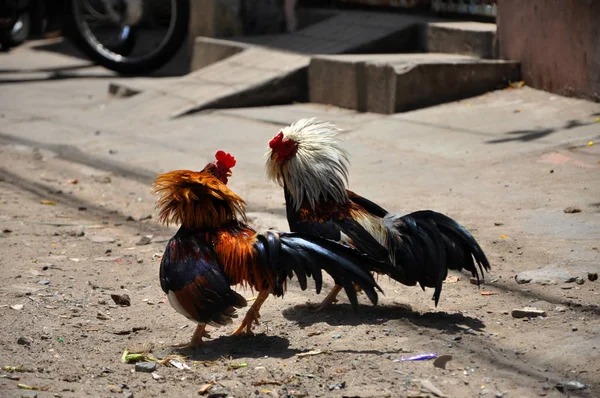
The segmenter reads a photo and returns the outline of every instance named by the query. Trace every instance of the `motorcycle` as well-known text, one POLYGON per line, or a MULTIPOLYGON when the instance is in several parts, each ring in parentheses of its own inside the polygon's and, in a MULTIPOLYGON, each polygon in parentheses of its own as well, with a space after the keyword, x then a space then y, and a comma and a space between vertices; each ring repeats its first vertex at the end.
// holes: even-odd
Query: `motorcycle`
POLYGON ((107 68, 123 74, 142 74, 158 69, 172 59, 187 37, 191 0, 4 0, 0 6, 0 47, 5 51, 20 44, 34 32, 41 33, 53 24, 58 24, 66 37, 90 59, 107 68))

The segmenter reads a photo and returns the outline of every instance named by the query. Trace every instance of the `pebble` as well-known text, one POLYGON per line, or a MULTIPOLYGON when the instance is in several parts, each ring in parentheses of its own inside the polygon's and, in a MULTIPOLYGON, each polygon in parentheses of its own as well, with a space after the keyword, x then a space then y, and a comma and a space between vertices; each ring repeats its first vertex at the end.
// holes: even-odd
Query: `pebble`
POLYGON ((123 397, 126 398, 132 398, 134 397, 134 393, 131 391, 124 391, 123 393, 123 397))
POLYGON ((22 336, 17 339, 17 344, 26 346, 30 346, 32 341, 31 339, 22 336))
POLYGON ((94 243, 114 243, 116 240, 117 239, 111 236, 94 235, 94 236, 89 237, 90 241, 94 243))
POLYGON ((525 308, 512 310, 511 314, 513 318, 518 318, 539 317, 546 317, 547 313, 543 310, 538 309, 533 307, 523 307, 525 308))
POLYGON ((115 303, 116 304, 122 306, 130 306, 131 302, 130 297, 126 294, 120 294, 122 295, 116 294, 111 294, 111 297, 115 303))
POLYGON ((575 282, 579 285, 583 285, 585 283, 585 279, 581 277, 577 277, 575 282))
POLYGON ((143 372, 150 373, 155 371, 157 367, 157 366, 156 362, 137 362, 135 366, 135 371, 138 372, 143 372))
POLYGON ((331 338, 335 339, 339 339, 343 336, 340 334, 336 334, 331 338))
POLYGON ((50 283, 50 281, 46 280, 42 280, 38 281, 38 284, 43 285, 49 285, 50 283))
POLYGON ((560 312, 566 312, 567 308, 564 306, 556 306, 554 309, 555 311, 560 312))
POLYGON ((555 388, 562 392, 569 391, 571 391, 582 390, 586 388, 586 385, 580 382, 576 381, 564 381, 556 384, 555 388))
POLYGON ((576 278, 569 274, 567 270, 556 267, 547 267, 526 271, 520 273, 515 276, 516 281, 520 284, 533 283, 544 285, 551 285, 561 283, 567 283, 574 282, 576 278))

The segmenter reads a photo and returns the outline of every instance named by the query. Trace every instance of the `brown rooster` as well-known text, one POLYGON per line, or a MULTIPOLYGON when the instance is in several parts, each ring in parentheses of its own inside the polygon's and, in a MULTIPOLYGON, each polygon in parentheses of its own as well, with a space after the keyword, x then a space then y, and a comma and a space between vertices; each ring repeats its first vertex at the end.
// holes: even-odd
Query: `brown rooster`
MULTIPOLYGON (((266 165, 268 177, 279 183, 284 189, 288 222, 291 231, 307 233, 342 242, 383 261, 388 261, 395 265, 389 276, 405 285, 435 288, 433 298, 437 307, 444 280, 449 269, 458 270, 466 269, 479 280, 478 264, 482 274, 491 267, 484 253, 474 238, 464 227, 445 215, 429 210, 418 211, 403 216, 391 213, 367 199, 347 190, 349 160, 347 152, 340 147, 337 137, 339 130, 335 125, 310 119, 303 119, 284 128, 270 141, 266 165)), ((336 286, 323 301, 319 309, 327 308, 334 301, 342 287, 336 286)))
POLYGON ((179 230, 168 243, 160 267, 160 284, 175 310, 198 324, 189 346, 199 346, 206 335, 205 325, 219 326, 229 324, 236 316, 236 309, 247 305, 246 299, 230 288, 235 285, 247 286, 258 291, 258 296, 234 334, 251 333, 252 326, 258 322, 260 308, 269 295, 283 296, 286 288, 286 280, 295 274, 303 291, 307 286, 307 277, 313 277, 318 293, 322 285, 322 270, 330 274, 338 285, 344 286, 353 307, 358 305, 353 283, 365 290, 372 303, 376 304, 378 286, 368 271, 383 271, 389 266, 366 256, 355 250, 328 240, 305 234, 269 232, 258 234, 246 224, 245 202, 225 185, 236 159, 220 150, 216 155, 217 161, 210 163, 201 171, 178 170, 159 175, 154 184, 154 190, 159 196, 157 203, 161 222, 182 224, 179 230))

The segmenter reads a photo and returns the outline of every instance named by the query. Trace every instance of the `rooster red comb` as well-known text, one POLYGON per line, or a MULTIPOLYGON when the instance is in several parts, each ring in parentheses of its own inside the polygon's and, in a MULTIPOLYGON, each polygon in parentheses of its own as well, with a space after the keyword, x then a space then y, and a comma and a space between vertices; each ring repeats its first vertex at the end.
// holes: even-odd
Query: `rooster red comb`
POLYGON ((278 134, 270 140, 269 145, 270 148, 272 149, 276 149, 282 144, 284 135, 283 132, 281 132, 278 134))
POLYGON ((225 168, 230 169, 234 167, 236 163, 235 159, 232 155, 221 150, 220 150, 216 152, 215 157, 218 163, 222 164, 225 168))

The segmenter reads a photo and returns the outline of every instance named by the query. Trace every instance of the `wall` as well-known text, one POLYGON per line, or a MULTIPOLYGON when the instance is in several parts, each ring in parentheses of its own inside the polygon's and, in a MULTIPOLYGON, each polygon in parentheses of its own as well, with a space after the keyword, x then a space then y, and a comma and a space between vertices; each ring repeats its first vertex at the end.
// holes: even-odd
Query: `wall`
POLYGON ((498 5, 497 28, 499 54, 501 58, 521 61, 522 75, 524 81, 530 86, 562 95, 600 101, 600 0, 537 0, 533 1, 515 0, 499 0, 498 5))

